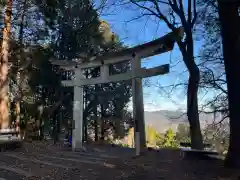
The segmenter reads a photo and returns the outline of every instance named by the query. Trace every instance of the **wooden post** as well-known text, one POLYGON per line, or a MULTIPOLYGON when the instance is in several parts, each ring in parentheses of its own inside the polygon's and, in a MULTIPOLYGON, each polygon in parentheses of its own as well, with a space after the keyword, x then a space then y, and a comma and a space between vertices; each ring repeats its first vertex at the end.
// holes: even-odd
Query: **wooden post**
MULTIPOLYGON (((74 97, 73 116, 73 124, 72 143, 72 150, 75 151, 83 148, 82 144, 83 140, 82 134, 83 136, 82 130, 83 130, 82 126, 83 128, 83 87, 77 86, 75 84, 74 89, 74 97)), ((75 78, 78 79, 82 79, 83 77, 82 70, 80 69, 76 69, 75 72, 75 78)))
MULTIPOLYGON (((132 79, 132 83, 133 103, 133 119, 135 123, 135 132, 134 130, 135 142, 136 154, 137 156, 140 155, 141 151, 142 153, 146 147, 145 127, 144 114, 143 94, 142 85, 142 78, 137 77, 132 79)), ((136 77, 137 72, 141 69, 141 61, 134 53, 132 60, 132 77, 136 77)))

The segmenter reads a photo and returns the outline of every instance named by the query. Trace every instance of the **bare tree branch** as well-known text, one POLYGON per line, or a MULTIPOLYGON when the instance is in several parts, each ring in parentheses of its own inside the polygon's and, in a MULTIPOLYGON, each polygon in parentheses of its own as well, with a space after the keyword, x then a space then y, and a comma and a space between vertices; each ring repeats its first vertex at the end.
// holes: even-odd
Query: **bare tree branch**
POLYGON ((197 6, 196 4, 196 0, 193 0, 193 18, 191 22, 191 24, 192 28, 193 28, 196 22, 198 16, 197 9, 196 5, 197 6))

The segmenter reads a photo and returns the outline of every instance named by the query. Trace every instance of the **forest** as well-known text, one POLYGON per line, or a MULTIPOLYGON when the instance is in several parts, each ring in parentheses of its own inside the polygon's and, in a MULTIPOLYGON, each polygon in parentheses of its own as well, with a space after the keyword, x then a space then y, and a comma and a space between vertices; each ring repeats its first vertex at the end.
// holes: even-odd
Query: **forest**
MULTIPOLYGON (((148 144, 156 144, 153 139, 157 138, 161 146, 178 146, 177 141, 191 141, 193 149, 203 149, 204 141, 224 141, 224 152, 227 151, 225 165, 231 167, 240 167, 240 133, 238 129, 239 125, 240 108, 240 77, 237 68, 239 64, 239 35, 240 29, 239 24, 239 2, 219 0, 189 0, 185 2, 181 0, 144 0, 140 1, 134 0, 109 1, 69 0, 6 0, 1 2, 2 15, 0 21, 2 29, 1 36, 0 91, 0 120, 1 130, 14 126, 22 137, 31 137, 36 136, 42 140, 47 132, 57 141, 60 137, 62 128, 70 129, 73 112, 73 88, 62 86, 61 81, 74 78, 73 72, 64 70, 52 64, 51 59, 64 60, 71 60, 79 58, 88 60, 92 56, 118 51, 128 48, 115 32, 111 29, 111 25, 102 19, 100 13, 109 6, 130 5, 139 10, 140 16, 135 18, 149 16, 164 23, 172 33, 181 25, 184 29, 184 39, 176 39, 176 44, 181 54, 181 58, 186 67, 188 74, 188 80, 184 86, 187 90, 187 114, 189 126, 180 126, 175 136, 170 128, 162 138, 154 129, 146 126, 146 131, 148 144), (222 117, 217 121, 210 125, 208 129, 201 130, 199 119, 200 111, 222 117), (198 93, 202 90, 215 93, 211 100, 199 108, 198 93), (196 37, 200 32, 203 44, 198 57, 194 55, 195 49, 196 37), (37 136, 36 132, 41 132, 37 136)), ((131 112, 127 111, 127 106, 132 96, 132 88, 131 81, 100 84, 84 86, 84 126, 83 133, 84 141, 95 141, 104 140, 108 129, 113 129, 113 140, 122 139, 129 133, 134 125, 131 112), (106 95, 108 100, 103 99, 106 95)), ((113 66, 109 69, 111 74, 127 72, 132 68, 130 62, 124 62, 113 66)), ((83 75, 87 78, 98 77, 100 73, 99 68, 86 68, 83 75)))

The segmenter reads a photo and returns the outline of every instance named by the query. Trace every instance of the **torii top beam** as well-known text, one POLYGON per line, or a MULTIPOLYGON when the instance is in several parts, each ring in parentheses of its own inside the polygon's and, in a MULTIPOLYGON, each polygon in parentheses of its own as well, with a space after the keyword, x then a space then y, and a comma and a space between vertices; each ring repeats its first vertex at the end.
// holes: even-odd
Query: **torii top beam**
POLYGON ((78 62, 76 61, 62 60, 51 60, 52 64, 60 66, 62 68, 71 70, 78 66, 81 68, 97 67, 102 65, 103 64, 113 64, 124 61, 132 59, 133 54, 137 55, 139 59, 148 57, 166 52, 171 51, 173 48, 177 38, 183 39, 182 38, 184 34, 184 31, 182 27, 179 28, 177 28, 175 32, 171 32, 167 34, 162 37, 147 43, 143 44, 130 48, 126 49, 116 52, 108 53, 104 54, 104 55, 91 57, 89 61, 87 62, 81 62, 80 58, 78 62))

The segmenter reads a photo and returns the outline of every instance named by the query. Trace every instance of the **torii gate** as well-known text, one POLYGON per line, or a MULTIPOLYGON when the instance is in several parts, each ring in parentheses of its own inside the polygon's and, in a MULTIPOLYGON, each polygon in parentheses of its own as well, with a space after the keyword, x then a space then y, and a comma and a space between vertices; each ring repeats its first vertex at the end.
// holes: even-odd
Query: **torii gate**
POLYGON ((141 68, 141 59, 170 51, 173 49, 176 39, 182 39, 184 32, 182 26, 174 32, 169 33, 162 37, 153 41, 117 52, 109 53, 101 56, 91 57, 87 62, 79 61, 51 60, 51 64, 57 65, 64 69, 69 70, 73 70, 75 73, 75 79, 71 80, 63 80, 62 83, 65 86, 73 86, 74 88, 73 122, 72 149, 74 151, 82 148, 83 110, 83 86, 97 84, 114 82, 128 80, 132 80, 133 104, 133 119, 135 123, 135 141, 136 155, 138 155, 144 150, 146 146, 145 133, 144 110, 143 98, 142 83, 142 78, 150 77, 165 74, 169 72, 169 64, 167 64, 148 69, 144 68, 141 68), (109 65, 121 62, 128 61, 131 60, 131 71, 115 75, 109 75, 109 65), (88 79, 85 79, 82 72, 84 68, 93 68, 95 67, 100 67, 100 77, 88 79))

